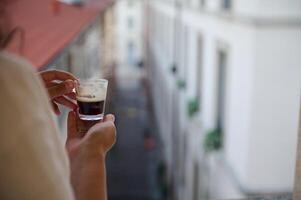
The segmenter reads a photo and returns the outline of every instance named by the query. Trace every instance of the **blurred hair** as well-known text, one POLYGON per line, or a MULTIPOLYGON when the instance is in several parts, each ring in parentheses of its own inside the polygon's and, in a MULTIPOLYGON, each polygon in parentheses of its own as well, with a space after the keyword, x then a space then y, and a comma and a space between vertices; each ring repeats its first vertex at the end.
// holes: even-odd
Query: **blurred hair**
POLYGON ((0 0, 0 49, 2 49, 8 46, 9 44, 13 39, 17 33, 20 33, 21 41, 19 48, 19 51, 22 51, 23 44, 24 38, 24 32, 22 28, 20 27, 11 27, 10 20, 7 9, 8 4, 12 3, 16 0, 0 0))
POLYGON ((8 0, 0 0, 0 47, 1 49, 5 47, 7 45, 8 41, 7 42, 8 30, 8 19, 6 7, 7 7, 8 0))

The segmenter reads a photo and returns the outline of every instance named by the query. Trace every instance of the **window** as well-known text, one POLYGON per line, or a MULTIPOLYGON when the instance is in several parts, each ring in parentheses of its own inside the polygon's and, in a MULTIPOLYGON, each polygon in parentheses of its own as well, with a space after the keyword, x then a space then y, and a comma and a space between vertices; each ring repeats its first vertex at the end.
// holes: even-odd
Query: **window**
POLYGON ((222 8, 225 10, 230 10, 232 6, 232 1, 230 0, 222 0, 222 8))
POLYGON ((128 7, 133 7, 133 0, 128 0, 128 7))
POLYGON ((218 50, 218 54, 217 73, 217 125, 216 127, 222 134, 224 130, 225 112, 225 103, 226 97, 225 99, 226 93, 226 86, 227 66, 227 62, 228 56, 226 51, 224 50, 218 50))
POLYGON ((184 69, 184 73, 185 81, 187 81, 187 74, 189 73, 187 73, 189 62, 188 57, 190 48, 189 47, 189 38, 190 34, 189 30, 187 26, 183 26, 183 66, 182 66, 184 69))
POLYGON ((205 0, 200 0, 200 6, 203 7, 205 6, 205 0))
POLYGON ((130 17, 127 19, 128 29, 132 29, 134 25, 134 22, 132 17, 130 17))
POLYGON ((134 57, 135 51, 135 46, 133 42, 134 41, 129 41, 127 45, 127 63, 130 65, 134 65, 135 63, 134 57))
POLYGON ((200 35, 198 39, 197 54, 197 58, 196 81, 196 92, 198 104, 200 109, 201 102, 202 98, 202 84, 203 66, 203 41, 201 36, 200 35))
POLYGON ((198 200, 200 199, 199 190, 199 167, 197 163, 194 164, 193 175, 193 200, 198 200))

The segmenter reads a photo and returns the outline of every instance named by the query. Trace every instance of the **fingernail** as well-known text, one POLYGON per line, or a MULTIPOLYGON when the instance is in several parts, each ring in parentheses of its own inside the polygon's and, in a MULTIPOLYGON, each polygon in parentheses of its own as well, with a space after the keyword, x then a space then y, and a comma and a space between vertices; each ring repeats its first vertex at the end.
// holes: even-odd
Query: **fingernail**
POLYGON ((79 84, 79 80, 75 80, 74 82, 76 88, 77 87, 81 84, 79 84))
POLYGON ((111 120, 109 121, 115 122, 115 116, 111 114, 107 114, 109 115, 106 115, 106 120, 111 120))

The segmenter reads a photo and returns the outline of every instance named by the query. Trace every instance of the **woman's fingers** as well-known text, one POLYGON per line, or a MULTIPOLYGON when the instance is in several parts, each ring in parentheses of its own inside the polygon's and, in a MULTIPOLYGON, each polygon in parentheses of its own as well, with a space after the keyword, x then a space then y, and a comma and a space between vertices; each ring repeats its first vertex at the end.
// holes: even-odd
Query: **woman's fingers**
POLYGON ((77 121, 76 117, 77 117, 75 112, 74 111, 70 111, 68 114, 67 125, 67 141, 73 138, 78 137, 77 130, 77 121))
POLYGON ((63 95, 66 96, 70 98, 71 99, 76 100, 76 94, 73 92, 63 95))
MULTIPOLYGON (((46 83, 46 85, 48 92, 51 88, 55 87, 54 88, 60 84, 62 84, 62 82, 58 83, 59 82, 50 82, 46 83)), ((72 89, 72 92, 65 94, 63 95, 66 96, 74 100, 76 100, 76 96, 75 91, 74 93, 72 89)), ((68 82, 73 80, 67 80, 64 82, 68 82)), ((76 85, 76 83, 73 84, 76 85)))
POLYGON ((90 120, 92 121, 79 120, 78 124, 81 131, 85 133, 89 132, 87 131, 91 132, 87 134, 90 134, 92 132, 94 131, 92 130, 96 128, 93 126, 98 126, 98 124, 102 126, 101 124, 105 123, 114 124, 115 117, 113 116, 115 115, 109 114, 107 115, 106 115, 103 121, 101 120, 90 120))
POLYGON ((72 93, 73 89, 74 89, 75 85, 74 81, 70 80, 67 80, 65 81, 48 88, 47 89, 51 99, 62 96, 66 94, 72 93))
POLYGON ((75 76, 74 76, 70 73, 64 71, 56 70, 51 70, 47 71, 44 71, 40 73, 39 73, 48 91, 49 96, 51 101, 52 101, 52 106, 54 110, 54 112, 59 116, 60 112, 58 105, 55 103, 61 104, 71 109, 77 109, 77 105, 69 99, 71 99, 75 100, 76 98, 74 93, 73 90, 76 86, 76 84, 75 80, 77 80, 75 76), (63 96, 65 95, 66 97, 63 96))
POLYGON ((75 79, 77 78, 70 73, 64 71, 56 70, 51 70, 47 71, 44 71, 40 73, 41 76, 45 83, 50 82, 54 80, 59 80, 64 81, 69 79, 73 80, 77 80, 75 79))
POLYGON ((53 100, 56 102, 69 108, 73 110, 74 110, 78 107, 77 106, 75 103, 63 96, 59 96, 61 97, 57 97, 53 100))
POLYGON ((56 103, 52 102, 51 102, 53 109, 56 115, 60 115, 60 111, 58 105, 56 103))

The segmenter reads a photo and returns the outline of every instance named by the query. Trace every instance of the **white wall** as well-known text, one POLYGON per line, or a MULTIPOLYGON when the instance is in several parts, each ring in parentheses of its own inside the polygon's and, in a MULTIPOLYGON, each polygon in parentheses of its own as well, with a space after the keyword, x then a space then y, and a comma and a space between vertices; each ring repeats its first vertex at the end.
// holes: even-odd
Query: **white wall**
POLYGON ((220 10, 220 4, 221 6, 220 1, 221 0, 208 0, 204 3, 206 4, 206 9, 209 11, 216 11, 220 10))
POLYGON ((187 72, 186 81, 187 79, 187 84, 186 95, 188 100, 193 99, 197 97, 197 76, 196 71, 197 73, 197 68, 200 67, 198 62, 199 56, 198 47, 199 37, 201 36, 195 28, 193 27, 188 26, 189 33, 188 36, 188 43, 187 47, 188 55, 187 59, 188 59, 186 68, 187 72))
POLYGON ((293 28, 275 28, 273 29, 263 29, 258 31, 256 35, 256 61, 254 68, 252 103, 252 109, 250 129, 249 154, 248 177, 247 182, 251 190, 291 191, 293 187, 294 172, 295 164, 299 109, 299 101, 301 94, 301 55, 301 28, 297 29, 293 28))
MULTIPOLYGON (((197 29, 204 38, 204 55, 203 98, 202 107, 203 111, 202 115, 204 128, 208 130, 215 127, 216 111, 216 55, 219 44, 226 47, 229 55, 227 77, 227 81, 225 139, 225 153, 228 163, 235 173, 242 187, 246 190, 251 190, 255 192, 271 192, 290 191, 292 184, 294 168, 292 166, 295 160, 294 156, 296 135, 298 104, 300 89, 300 67, 301 63, 300 58, 297 54, 300 50, 301 42, 297 35, 301 35, 299 31, 294 28, 289 31, 280 31, 276 29, 270 29, 263 37, 259 37, 264 28, 246 23, 242 23, 239 21, 224 20, 218 17, 202 15, 187 11, 184 14, 184 21, 197 29), (263 78, 258 82, 258 74, 264 75, 264 70, 275 73, 269 77, 273 80, 286 81, 290 89, 277 84, 272 85, 275 91, 265 99, 270 102, 274 101, 275 97, 280 96, 286 96, 289 92, 291 99, 290 106, 282 107, 282 109, 273 109, 267 114, 261 105, 256 104, 255 98, 261 98, 261 93, 264 87, 268 87, 268 79, 263 78), (282 130, 287 130, 286 136, 274 137, 266 137, 270 142, 267 147, 257 142, 264 135, 263 130, 270 136, 282 130), (278 120, 277 126, 273 126, 273 123, 268 122, 271 116, 283 115, 285 113, 290 117, 285 120, 278 120), (294 63, 294 70, 287 75, 287 79, 279 75, 285 73, 287 64, 290 62, 294 63), (283 153, 291 156, 283 156, 280 161, 277 157, 279 149, 275 148, 276 144, 282 144, 283 153), (262 156, 262 158, 265 162, 260 163, 261 161, 258 154, 271 156, 269 160, 262 156), (282 43, 279 49, 276 45, 279 37, 282 43), (278 50, 277 54, 272 55, 268 53, 272 50, 278 50), (278 74, 275 63, 278 67, 282 67, 282 71, 278 74), (281 172, 282 176, 276 176, 272 172, 281 172), (261 123, 253 123, 262 117, 261 123), (270 170, 265 166, 273 167, 274 170, 270 170), (259 174, 261 179, 255 179, 259 174), (256 115, 253 110, 257 110, 256 115), (266 63, 259 64, 261 61, 266 63), (273 57, 277 56, 278 60, 273 57), (295 87, 299 86, 299 90, 295 87), (259 144, 259 148, 255 147, 259 144)), ((267 110, 270 106, 263 105, 267 110)))

